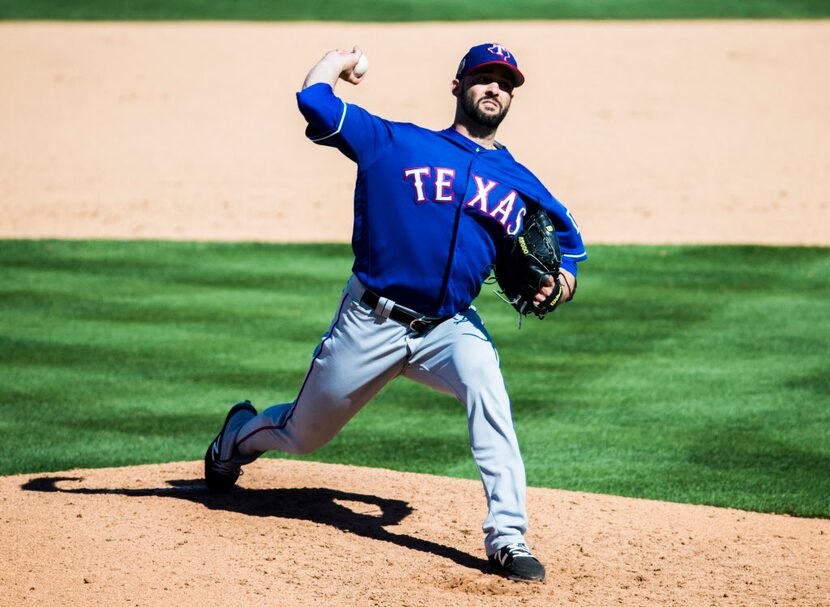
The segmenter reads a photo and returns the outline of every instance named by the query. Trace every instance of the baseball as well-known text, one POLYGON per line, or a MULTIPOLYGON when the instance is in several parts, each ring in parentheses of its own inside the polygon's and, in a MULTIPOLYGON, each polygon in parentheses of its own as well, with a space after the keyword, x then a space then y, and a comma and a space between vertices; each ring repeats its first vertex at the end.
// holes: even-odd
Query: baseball
POLYGON ((364 54, 362 54, 353 70, 354 75, 359 77, 366 73, 368 69, 369 64, 367 56, 364 54))

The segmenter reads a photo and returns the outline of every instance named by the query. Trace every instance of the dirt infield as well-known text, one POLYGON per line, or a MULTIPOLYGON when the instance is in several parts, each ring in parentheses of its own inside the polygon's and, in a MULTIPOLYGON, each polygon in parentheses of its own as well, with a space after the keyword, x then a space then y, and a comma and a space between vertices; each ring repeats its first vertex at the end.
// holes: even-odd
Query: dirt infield
POLYGON ((0 573, 4 604, 117 605, 294 605, 468 607, 516 605, 541 606, 571 605, 606 607, 611 605, 768 606, 777 605, 826 606, 830 591, 827 566, 830 561, 830 522, 544 489, 529 489, 532 543, 549 568, 545 585, 516 584, 483 572, 481 521, 485 513, 482 488, 478 482, 353 467, 265 459, 250 466, 238 492, 223 497, 207 494, 200 481, 199 462, 0 477, 0 517, 4 532, 0 554, 5 564, 0 573))
POLYGON ((528 79, 517 95, 499 138, 573 210, 588 243, 711 243, 830 244, 830 71, 830 21, 790 22, 377 24, 0 24, 0 237, 92 237, 251 240, 349 241, 354 168, 337 154, 306 142, 294 95, 310 65, 328 48, 361 44, 371 59, 371 70, 361 87, 340 86, 343 95, 383 116, 442 129, 449 124, 453 108, 448 86, 463 50, 484 39, 499 39, 515 52, 528 79))

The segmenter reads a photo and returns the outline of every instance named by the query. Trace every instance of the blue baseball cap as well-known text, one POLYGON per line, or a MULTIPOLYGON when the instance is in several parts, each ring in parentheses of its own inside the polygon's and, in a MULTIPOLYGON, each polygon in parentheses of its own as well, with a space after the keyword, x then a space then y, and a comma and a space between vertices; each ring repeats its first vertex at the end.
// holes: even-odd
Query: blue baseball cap
POLYGON ((524 83, 525 79, 518 66, 515 56, 502 45, 495 43, 486 43, 472 47, 462 59, 457 70, 456 79, 460 79, 472 72, 485 66, 494 65, 502 65, 506 67, 511 71, 514 81, 514 86, 518 87, 524 83))

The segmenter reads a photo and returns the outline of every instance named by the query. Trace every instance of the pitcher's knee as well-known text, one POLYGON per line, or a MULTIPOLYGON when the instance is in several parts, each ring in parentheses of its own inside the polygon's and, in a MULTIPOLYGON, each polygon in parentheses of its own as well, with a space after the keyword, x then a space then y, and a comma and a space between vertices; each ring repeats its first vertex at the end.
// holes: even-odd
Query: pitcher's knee
POLYGON ((296 445, 286 450, 289 453, 297 455, 306 455, 314 452, 318 447, 311 445, 296 445))
POLYGON ((308 440, 303 442, 293 441, 289 450, 290 453, 298 455, 304 455, 309 454, 324 446, 326 442, 308 440))
POLYGON ((299 430, 296 428, 291 429, 288 436, 288 448, 284 450, 299 455, 305 455, 311 453, 324 446, 333 439, 337 432, 329 428, 324 428, 314 425, 308 429, 299 430))

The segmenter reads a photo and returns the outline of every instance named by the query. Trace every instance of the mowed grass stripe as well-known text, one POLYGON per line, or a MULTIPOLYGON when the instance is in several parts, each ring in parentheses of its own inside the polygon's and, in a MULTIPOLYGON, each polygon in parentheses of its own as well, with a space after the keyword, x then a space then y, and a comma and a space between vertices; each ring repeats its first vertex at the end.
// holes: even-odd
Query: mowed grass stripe
POLYGON ((180 0, 173 2, 143 0, 0 0, 0 19, 117 20, 234 20, 392 22, 435 21, 566 19, 707 19, 817 18, 830 16, 830 5, 824 0, 647 0, 494 0, 484 3, 471 0, 384 0, 380 2, 365 0, 319 0, 315 2, 296 0, 180 0))
MULTIPOLYGON (((499 349, 531 485, 554 487, 812 516, 830 516, 830 375, 826 356, 830 339, 830 249, 733 246, 688 247, 594 246, 582 268, 578 300, 541 323, 529 318, 518 331, 515 314, 485 288, 476 303, 499 349)), ((0 474, 199 459, 231 403, 247 397, 261 407, 294 399, 314 348, 329 324, 352 261, 348 246, 82 241, 0 241, 0 427, 7 439, 0 444, 0 474)), ((463 408, 452 399, 402 379, 387 387, 330 445, 305 458, 474 478, 478 475, 468 449, 463 408)))

